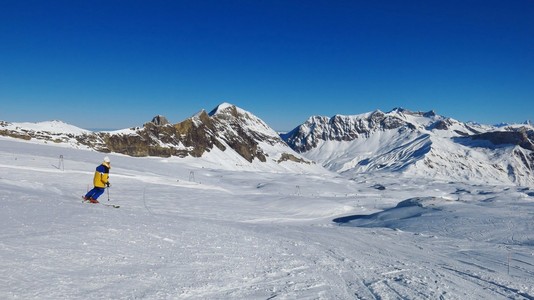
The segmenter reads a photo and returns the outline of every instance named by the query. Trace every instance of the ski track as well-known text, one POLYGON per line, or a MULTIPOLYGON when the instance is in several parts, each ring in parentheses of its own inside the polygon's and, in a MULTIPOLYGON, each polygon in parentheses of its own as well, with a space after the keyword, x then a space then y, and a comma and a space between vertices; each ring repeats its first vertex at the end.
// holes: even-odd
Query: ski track
MULTIPOLYGON (((0 152, 0 226, 0 299, 363 299, 534 299, 534 246, 532 202, 526 202, 510 191, 501 198, 515 197, 512 205, 477 201, 483 197, 467 199, 461 215, 444 220, 448 226, 421 217, 412 225, 414 219, 400 220, 393 225, 403 228, 337 226, 330 221, 339 215, 369 213, 393 207, 401 200, 422 194, 436 196, 448 195, 456 189, 447 184, 406 180, 401 184, 383 179, 390 189, 380 193, 373 189, 369 177, 349 181, 310 175, 258 174, 203 170, 196 171, 197 182, 187 181, 183 171, 172 178, 172 168, 143 173, 140 167, 112 166, 110 203, 121 205, 120 209, 81 203, 81 197, 90 182, 95 165, 85 160, 85 156, 98 158, 102 155, 86 151, 60 150, 69 152, 68 169, 62 172, 53 165, 58 156, 46 146, 9 145, 20 152, 0 152), (511 237, 499 228, 515 228, 511 237), (519 218, 510 223, 503 221, 513 215, 519 218), (482 217, 472 212, 478 209, 486 212, 482 217), (453 226, 452 220, 461 220, 461 226, 453 226)), ((153 161, 120 157, 123 161, 150 165, 153 161)), ((107 203, 106 193, 99 200, 107 203)))

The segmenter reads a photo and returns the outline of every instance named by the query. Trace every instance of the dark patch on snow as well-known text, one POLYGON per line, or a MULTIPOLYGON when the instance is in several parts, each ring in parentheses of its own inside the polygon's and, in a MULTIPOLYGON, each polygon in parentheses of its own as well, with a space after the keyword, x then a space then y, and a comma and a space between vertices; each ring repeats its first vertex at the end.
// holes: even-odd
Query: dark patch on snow
POLYGON ((366 227, 368 228, 373 227, 396 228, 405 220, 416 218, 431 214, 434 212, 443 210, 440 206, 447 199, 435 197, 415 197, 400 202, 394 207, 368 215, 355 215, 340 217, 332 220, 336 223, 345 226, 366 227))
POLYGON ((463 188, 457 188, 455 192, 451 193, 452 194, 471 194, 471 191, 468 190, 463 188))
POLYGON ((490 197, 492 198, 488 198, 480 201, 480 202, 485 203, 491 203, 496 201, 497 199, 497 197, 490 197))
POLYGON ((347 216, 334 219, 333 218, 333 222, 340 224, 348 223, 351 221, 359 219, 371 219, 372 215, 350 215, 352 216, 347 216))
POLYGON ((370 187, 377 189, 378 190, 385 190, 386 188, 386 187, 380 184, 376 184, 370 187))

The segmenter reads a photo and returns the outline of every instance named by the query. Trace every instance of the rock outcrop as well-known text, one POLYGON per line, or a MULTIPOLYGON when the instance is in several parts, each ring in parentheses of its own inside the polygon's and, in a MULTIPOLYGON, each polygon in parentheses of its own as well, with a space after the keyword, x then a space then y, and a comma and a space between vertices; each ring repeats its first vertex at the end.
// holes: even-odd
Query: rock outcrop
MULTIPOLYGON (((36 130, 30 130, 5 122, 0 123, 0 135, 8 136, 27 140, 36 139, 61 143, 67 142, 85 146, 101 152, 114 152, 137 157, 148 156, 168 157, 173 156, 184 157, 188 156, 200 157, 216 148, 223 152, 231 150, 248 162, 258 161, 264 163, 271 154, 273 161, 280 163, 286 161, 310 163, 296 153, 282 140, 278 134, 260 119, 248 112, 228 103, 223 103, 209 113, 203 110, 195 115, 179 123, 171 124, 164 116, 158 115, 141 127, 105 132, 93 132, 71 127, 69 133, 45 129, 54 127, 52 123, 43 125, 35 124, 36 130), (263 147, 275 148, 275 152, 269 153, 263 147)), ((62 122, 63 127, 71 126, 62 122)))

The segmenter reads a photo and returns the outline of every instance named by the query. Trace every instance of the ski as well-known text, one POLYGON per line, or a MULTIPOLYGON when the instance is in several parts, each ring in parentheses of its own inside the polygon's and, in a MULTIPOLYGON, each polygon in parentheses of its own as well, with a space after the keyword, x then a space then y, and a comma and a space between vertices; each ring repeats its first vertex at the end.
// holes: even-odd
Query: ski
POLYGON ((120 205, 110 204, 102 203, 100 202, 96 203, 92 203, 88 200, 82 199, 82 203, 93 204, 100 204, 108 207, 119 208, 120 208, 120 205))

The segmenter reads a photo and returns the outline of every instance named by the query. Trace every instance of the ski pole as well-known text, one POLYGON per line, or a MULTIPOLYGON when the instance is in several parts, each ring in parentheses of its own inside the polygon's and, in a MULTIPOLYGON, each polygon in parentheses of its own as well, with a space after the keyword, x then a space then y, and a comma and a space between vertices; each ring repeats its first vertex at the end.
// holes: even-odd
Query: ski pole
POLYGON ((107 190, 108 201, 110 201, 109 191, 110 187, 108 186, 106 190, 107 190))

